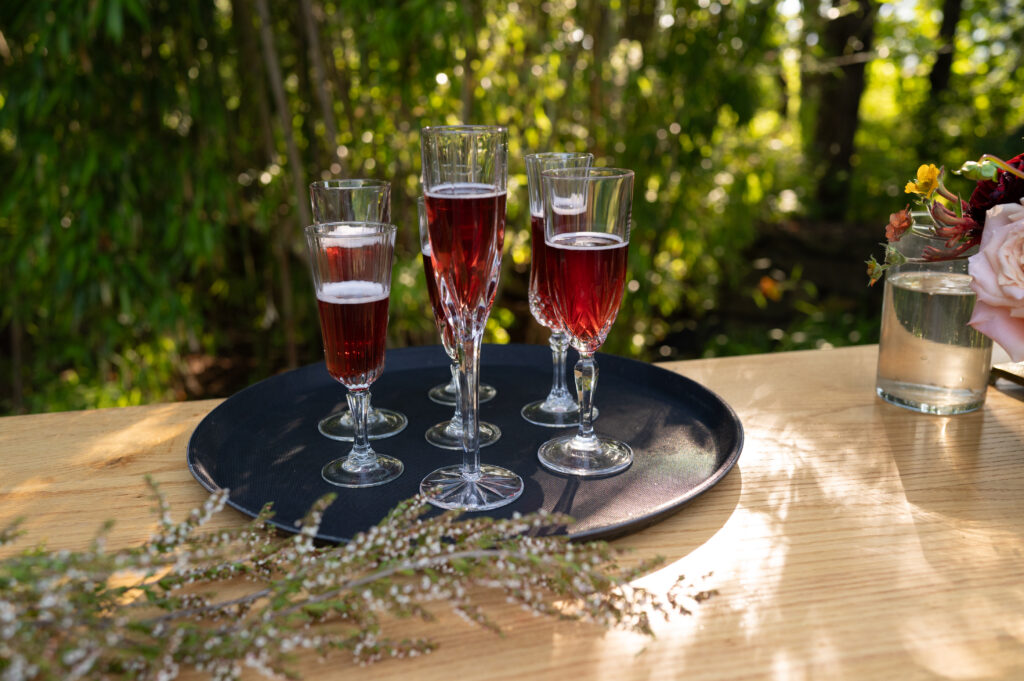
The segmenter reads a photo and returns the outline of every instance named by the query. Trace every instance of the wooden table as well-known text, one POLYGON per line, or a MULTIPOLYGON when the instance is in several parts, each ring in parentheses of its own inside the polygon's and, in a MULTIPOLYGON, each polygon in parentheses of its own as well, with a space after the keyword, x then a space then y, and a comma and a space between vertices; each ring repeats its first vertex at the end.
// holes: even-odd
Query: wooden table
MULTIPOLYGON (((1002 384, 990 389, 984 409, 958 417, 922 416, 878 401, 873 392, 876 346, 681 362, 662 365, 711 387, 736 409, 745 427, 746 442, 737 467, 716 488, 665 521, 615 543, 643 557, 658 553, 667 559, 664 567, 640 582, 663 593, 682 572, 721 594, 701 604, 693 615, 655 623, 657 639, 540 619, 495 603, 495 613, 507 631, 502 639, 444 615, 436 625, 407 625, 410 634, 431 633, 442 647, 430 657, 356 668, 340 653, 325 663, 311 657, 300 667, 308 678, 333 678, 342 673, 362 678, 425 679, 795 679, 1024 679, 1024 390, 1002 384)), ((206 495, 185 469, 185 448, 190 433, 217 401, 0 418, 0 524, 25 514, 30 536, 55 548, 83 548, 103 519, 117 519, 111 545, 142 541, 155 526, 143 474, 154 474, 179 514, 202 502, 206 495)), ((241 515, 228 510, 215 521, 226 527, 244 522, 241 515)))

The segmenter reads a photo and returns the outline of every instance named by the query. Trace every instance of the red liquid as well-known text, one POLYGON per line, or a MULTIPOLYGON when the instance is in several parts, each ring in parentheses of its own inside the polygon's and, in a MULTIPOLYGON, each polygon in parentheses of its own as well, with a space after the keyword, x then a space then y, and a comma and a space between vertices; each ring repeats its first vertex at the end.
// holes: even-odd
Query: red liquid
POLYGON ((531 220, 531 270, 529 286, 529 300, 531 313, 539 323, 555 331, 561 331, 562 325, 558 318, 550 290, 547 273, 547 261, 549 248, 545 242, 545 229, 543 216, 532 215, 531 220))
POLYGON ((506 194, 496 193, 490 186, 471 184, 453 184, 437 187, 425 196, 433 264, 442 284, 458 309, 460 319, 470 325, 483 325, 496 293, 504 236, 506 194))
POLYGON ((429 251, 421 252, 428 294, 432 308, 436 325, 444 347, 449 356, 453 355, 455 344, 451 328, 447 323, 437 288, 431 256, 429 251))
POLYGON ((559 316, 577 349, 582 348, 589 352, 596 351, 604 341, 617 315, 621 301, 625 277, 628 245, 615 236, 588 232, 558 234, 549 246, 547 261, 549 282, 559 316))
POLYGON ((327 246, 324 251, 327 262, 327 274, 324 281, 342 282, 351 281, 372 281, 375 277, 382 257, 385 257, 385 245, 378 243, 370 243, 365 245, 327 246))
POLYGON ((355 281, 327 283, 317 295, 327 369, 331 376, 350 388, 366 387, 378 378, 383 369, 388 315, 388 297, 382 285, 373 282, 355 281))

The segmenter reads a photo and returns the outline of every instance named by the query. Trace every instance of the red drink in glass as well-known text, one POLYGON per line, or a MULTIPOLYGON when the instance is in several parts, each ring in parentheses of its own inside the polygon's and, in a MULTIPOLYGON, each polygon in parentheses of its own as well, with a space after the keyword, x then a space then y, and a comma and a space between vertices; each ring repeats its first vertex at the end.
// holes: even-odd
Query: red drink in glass
POLYGON ((493 302, 496 290, 504 237, 506 195, 504 191, 496 192, 492 186, 460 183, 437 186, 425 195, 433 267, 439 275, 460 311, 459 318, 482 325, 493 302))
POLYGON ((535 319, 546 327, 555 331, 561 331, 562 327, 557 314, 551 294, 548 280, 547 263, 549 248, 546 243, 544 229, 544 216, 531 215, 531 270, 528 295, 531 312, 535 319))
POLYGON ((351 389, 365 387, 377 379, 383 370, 388 312, 388 294, 384 286, 376 282, 360 281, 341 281, 324 284, 317 296, 327 369, 330 375, 351 389))
POLYGON ((450 325, 447 323, 437 287, 429 245, 426 250, 421 252, 428 294, 433 312, 436 326, 440 334, 444 348, 451 357, 454 353, 455 341, 450 325))
POLYGON ((548 245, 547 269, 549 281, 559 316, 567 331, 591 353, 600 347, 617 315, 621 301, 626 270, 628 243, 615 235, 590 232, 569 232, 557 235, 548 245))
POLYGON ((325 248, 328 268, 327 273, 332 281, 361 280, 371 280, 373 277, 371 273, 372 263, 379 259, 383 250, 382 245, 369 242, 361 245, 352 240, 350 244, 345 247, 329 246, 325 248))
POLYGON ((446 316, 458 346, 459 399, 462 419, 461 440, 463 455, 461 465, 441 466, 422 479, 419 492, 433 505, 443 508, 482 511, 504 506, 522 495, 524 480, 504 467, 480 464, 481 426, 479 419, 479 380, 481 339, 497 289, 504 239, 507 174, 508 132, 502 126, 430 126, 421 130, 421 151, 424 198, 423 211, 432 264, 446 316))

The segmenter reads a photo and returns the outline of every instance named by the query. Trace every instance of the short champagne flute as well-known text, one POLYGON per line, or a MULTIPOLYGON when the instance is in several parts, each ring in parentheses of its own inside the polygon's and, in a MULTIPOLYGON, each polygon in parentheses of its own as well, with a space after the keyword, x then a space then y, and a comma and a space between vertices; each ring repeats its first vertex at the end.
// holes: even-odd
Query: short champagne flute
MULTIPOLYGON (((371 222, 390 223, 390 182, 377 179, 331 179, 312 182, 309 187, 314 223, 339 222, 371 222)), ((370 406, 368 420, 368 437, 373 440, 392 436, 402 431, 407 426, 407 418, 399 412, 370 406)), ((324 436, 341 441, 354 441, 354 423, 351 410, 344 409, 322 419, 318 424, 318 429, 324 436)))
POLYGON ((369 444, 367 426, 371 384, 383 373, 392 265, 396 228, 391 224, 362 222, 332 222, 308 226, 305 230, 322 333, 326 366, 329 374, 348 389, 347 400, 353 417, 355 430, 352 448, 348 456, 329 461, 320 471, 324 480, 334 485, 354 488, 380 485, 397 478, 403 471, 403 463, 393 457, 377 454, 369 444))
MULTIPOLYGON (((563 427, 577 424, 579 416, 579 406, 566 385, 566 355, 568 347, 568 339, 553 307, 546 266, 548 247, 545 240, 544 223, 545 211, 541 188, 541 171, 564 168, 590 168, 593 162, 593 154, 581 152, 549 153, 526 154, 525 162, 531 221, 531 267, 528 295, 530 310, 536 321, 551 330, 549 342, 552 352, 553 378, 550 390, 546 398, 528 403, 520 409, 522 417, 530 423, 548 427, 563 427)), ((592 418, 597 418, 597 408, 593 409, 592 418)))
POLYGON ((595 434, 592 423, 593 399, 599 372, 593 355, 606 339, 620 307, 626 273, 634 173, 629 170, 609 168, 543 170, 542 179, 545 207, 545 240, 549 248, 547 267, 556 313, 580 357, 574 371, 580 407, 578 433, 549 440, 538 449, 538 457, 542 465, 556 472, 580 476, 609 475, 623 470, 631 464, 634 452, 626 442, 595 434))
MULTIPOLYGON (((452 327, 447 323, 432 265, 428 229, 428 222, 424 198, 420 197, 418 201, 421 253, 428 294, 443 348, 451 360, 452 382, 455 386, 454 414, 451 419, 434 425, 426 431, 425 438, 431 444, 440 448, 455 450, 462 450, 462 421, 461 406, 458 397, 458 363, 452 327)), ((501 432, 498 426, 480 420, 480 446, 484 447, 494 443, 500 438, 501 432)), ((480 387, 480 402, 484 401, 484 385, 480 387)), ((493 398, 493 387, 491 391, 493 398)))
POLYGON ((429 502, 438 507, 474 511, 490 510, 511 503, 523 493, 523 479, 505 468, 480 462, 480 434, 478 415, 480 352, 484 328, 497 291, 504 237, 507 184, 507 128, 497 126, 446 126, 424 128, 421 132, 422 170, 431 259, 447 323, 452 327, 459 366, 463 461, 461 465, 445 466, 424 477, 419 488, 429 502))

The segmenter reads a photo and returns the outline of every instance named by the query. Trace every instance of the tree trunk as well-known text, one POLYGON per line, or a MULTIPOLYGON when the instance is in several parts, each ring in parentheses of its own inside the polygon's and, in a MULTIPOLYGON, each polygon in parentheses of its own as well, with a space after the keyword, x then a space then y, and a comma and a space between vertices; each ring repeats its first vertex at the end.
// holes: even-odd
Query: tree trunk
POLYGON ((936 59, 929 76, 930 87, 929 98, 935 106, 941 94, 948 89, 954 52, 956 28, 962 12, 962 0, 943 0, 943 17, 939 34, 939 47, 936 59))
POLYGON ((877 6, 867 0, 833 0, 832 8, 839 10, 838 17, 827 21, 821 34, 821 41, 825 68, 816 73, 806 74, 809 94, 805 101, 811 100, 813 120, 805 120, 813 129, 809 152, 816 178, 816 200, 820 216, 831 221, 845 218, 848 205, 855 137, 859 122, 859 105, 865 86, 865 70, 872 48, 877 6))
POLYGON ((940 28, 935 62, 929 75, 930 88, 928 97, 919 113, 919 131, 916 147, 919 157, 935 159, 936 153, 936 140, 941 137, 937 122, 945 94, 949 88, 953 58, 955 49, 955 35, 962 9, 962 0, 943 0, 943 16, 940 28))
POLYGON ((267 99, 260 58, 260 51, 254 30, 253 17, 249 0, 234 0, 232 6, 235 19, 233 26, 238 26, 241 51, 240 63, 247 65, 238 69, 243 88, 243 97, 252 97, 255 101, 259 124, 267 162, 269 164, 275 161, 276 151, 271 121, 271 113, 267 99))
POLYGON ((11 384, 13 413, 24 413, 23 388, 22 378, 23 368, 22 343, 22 328, 18 309, 14 308, 10 326, 11 356, 11 384))
POLYGON ((330 95, 327 88, 328 81, 319 39, 319 34, 311 5, 311 0, 301 0, 300 4, 305 32, 308 42, 309 59, 314 73, 314 89, 317 95, 325 128, 327 145, 329 154, 340 167, 340 176, 347 173, 345 161, 338 152, 339 145, 337 124, 334 114, 330 95))
MULTIPOLYGON (((306 203, 307 198, 303 174, 303 168, 294 136, 291 118, 283 87, 283 81, 275 44, 267 0, 255 0, 261 23, 261 38, 265 65, 278 112, 287 149, 290 171, 300 224, 305 225, 310 223, 309 210, 306 203)), ((277 249, 281 268, 282 310, 288 367, 293 368, 298 366, 295 332, 294 307, 289 259, 291 236, 286 228, 277 229, 277 249)))
MULTIPOLYGON (((625 4, 626 14, 624 25, 624 36, 631 40, 636 40, 642 43, 646 50, 656 26, 659 2, 655 0, 633 0, 625 4)), ((599 0, 590 8, 591 15, 598 10, 607 11, 607 2, 599 0)))

